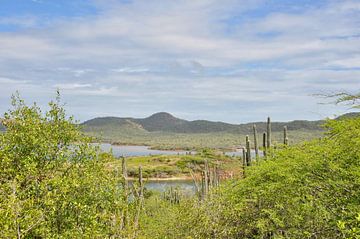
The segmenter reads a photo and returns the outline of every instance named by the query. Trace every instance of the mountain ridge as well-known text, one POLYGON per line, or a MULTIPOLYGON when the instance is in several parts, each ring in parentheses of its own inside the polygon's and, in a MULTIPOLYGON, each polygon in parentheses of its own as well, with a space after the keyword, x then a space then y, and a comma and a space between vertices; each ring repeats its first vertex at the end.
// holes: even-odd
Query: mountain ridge
MULTIPOLYGON (((219 121, 199 120, 187 120, 178 118, 167 112, 158 112, 144 118, 122 117, 108 116, 102 117, 98 117, 85 121, 80 124, 85 131, 103 131, 102 128, 110 128, 118 130, 131 130, 129 133, 144 132, 158 132, 181 133, 216 133, 220 132, 241 133, 249 134, 254 124, 257 126, 258 132, 266 131, 266 122, 262 121, 244 123, 240 124, 233 124, 219 121)), ((288 128, 288 130, 323 130, 322 126, 325 122, 325 120, 292 120, 294 121, 282 122, 272 122, 272 131, 282 131, 285 124, 288 128)), ((350 117, 360 117, 360 112, 351 112, 339 116, 335 119, 340 119, 350 117)), ((0 131, 4 131, 5 129, 0 120, 0 131)))
MULTIPOLYGON (((130 122, 143 129, 149 132, 160 132, 183 133, 208 133, 219 132, 242 133, 249 133, 253 125, 256 124, 259 132, 266 130, 266 122, 260 122, 262 121, 237 124, 226 123, 221 121, 197 120, 186 120, 178 118, 167 112, 159 112, 145 118, 117 117, 99 117, 88 120, 81 124, 85 129, 89 129, 89 126, 99 128, 107 126, 117 127, 128 126, 130 122)), ((272 122, 272 131, 282 131, 285 124, 288 128, 288 130, 322 130, 321 125, 326 121, 322 120, 308 121, 310 120, 295 120, 287 122, 272 122)), ((353 116, 353 113, 348 113, 353 116)))

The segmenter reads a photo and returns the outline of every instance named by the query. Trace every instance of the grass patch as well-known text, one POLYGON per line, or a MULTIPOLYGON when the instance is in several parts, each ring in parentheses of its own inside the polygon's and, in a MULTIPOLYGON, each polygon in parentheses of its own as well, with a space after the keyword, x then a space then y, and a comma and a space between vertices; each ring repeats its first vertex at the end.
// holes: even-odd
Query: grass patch
MULTIPOLYGON (((235 175, 241 171, 241 164, 239 158, 235 158, 219 154, 215 154, 204 156, 200 154, 194 155, 156 155, 146 156, 130 157, 126 159, 128 172, 129 177, 138 177, 138 169, 140 165, 143 170, 143 177, 148 178, 160 178, 183 177, 190 177, 190 167, 197 169, 202 169, 205 159, 209 161, 217 164, 220 170, 227 171, 232 171, 235 175)), ((121 169, 121 160, 117 159, 108 164, 108 167, 121 169)))

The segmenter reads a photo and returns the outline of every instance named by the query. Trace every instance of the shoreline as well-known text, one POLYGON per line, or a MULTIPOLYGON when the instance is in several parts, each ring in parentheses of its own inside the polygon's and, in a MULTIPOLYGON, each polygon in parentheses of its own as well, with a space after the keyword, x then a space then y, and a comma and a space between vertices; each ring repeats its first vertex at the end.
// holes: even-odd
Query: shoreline
MULTIPOLYGON (((139 143, 140 144, 131 143, 127 143, 113 142, 105 140, 104 141, 100 141, 94 142, 92 143, 102 144, 100 143, 109 144, 113 146, 141 146, 146 147, 150 150, 169 151, 176 151, 180 152, 184 151, 191 152, 198 152, 196 151, 203 149, 201 148, 197 149, 193 148, 193 149, 177 147, 178 148, 164 148, 156 146, 152 146, 147 144, 143 144, 139 143)), ((211 148, 211 149, 220 151, 225 153, 226 152, 230 152, 239 151, 243 148, 242 147, 236 148, 238 147, 231 147, 227 148, 211 148)))
MULTIPOLYGON (((161 178, 152 177, 150 178, 144 178, 142 179, 146 182, 147 181, 151 182, 162 181, 192 181, 192 178, 189 176, 181 176, 183 177, 178 176, 177 177, 161 178)), ((129 181, 137 181, 138 179, 139 178, 129 177, 126 179, 129 181)))

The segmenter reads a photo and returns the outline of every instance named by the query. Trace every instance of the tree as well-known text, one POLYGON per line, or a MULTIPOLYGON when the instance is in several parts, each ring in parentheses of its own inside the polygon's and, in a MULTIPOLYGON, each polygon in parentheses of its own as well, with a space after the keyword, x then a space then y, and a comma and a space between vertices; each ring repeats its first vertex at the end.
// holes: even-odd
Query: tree
POLYGON ((35 103, 31 106, 27 106, 17 93, 12 98, 12 109, 5 113, 3 121, 6 131, 0 135, 0 226, 1 236, 5 238, 55 238, 102 237, 119 236, 124 234, 122 216, 127 208, 127 204, 121 196, 122 190, 120 185, 121 177, 106 166, 111 157, 102 153, 90 143, 91 139, 82 134, 72 116, 67 118, 58 93, 56 100, 49 103, 49 111, 43 112, 35 103))

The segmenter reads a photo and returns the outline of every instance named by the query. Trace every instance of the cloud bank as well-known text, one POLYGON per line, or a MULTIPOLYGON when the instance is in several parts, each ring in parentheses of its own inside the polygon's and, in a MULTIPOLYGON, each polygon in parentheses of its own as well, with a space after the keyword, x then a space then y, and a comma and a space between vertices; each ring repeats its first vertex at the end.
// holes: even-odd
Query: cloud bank
POLYGON ((77 6, 77 0, 68 6, 74 14, 69 14, 60 9, 49 17, 36 10, 43 4, 45 12, 53 1, 34 1, 28 11, 20 14, 16 11, 0 20, 0 109, 3 113, 9 106, 9 97, 16 89, 27 98, 44 104, 60 88, 69 111, 82 121, 92 117, 110 115, 143 117, 158 111, 166 111, 188 119, 202 118, 240 123, 255 120, 262 120, 270 114, 275 120, 314 119, 344 113, 346 108, 317 104, 322 101, 312 94, 344 91, 355 92, 360 90, 360 1, 299 1, 231 0, 220 1, 204 0, 147 1, 143 0, 125 1, 89 1, 85 9, 96 9, 91 11, 82 11, 84 2, 77 6))

